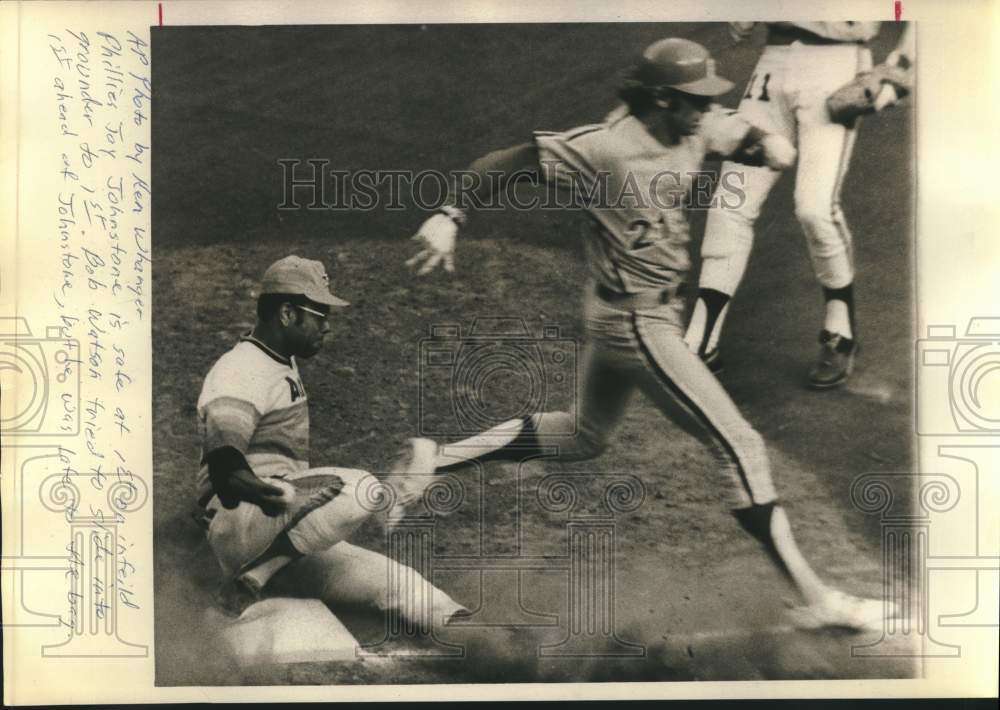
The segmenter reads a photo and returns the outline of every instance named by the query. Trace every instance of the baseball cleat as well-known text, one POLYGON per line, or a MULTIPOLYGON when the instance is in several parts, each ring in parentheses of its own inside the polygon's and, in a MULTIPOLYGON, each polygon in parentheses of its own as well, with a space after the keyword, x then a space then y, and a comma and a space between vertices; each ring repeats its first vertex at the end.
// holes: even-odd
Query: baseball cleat
POLYGON ((819 602, 791 609, 789 613, 795 626, 802 629, 842 628, 857 631, 883 630, 888 620, 898 618, 898 608, 894 603, 880 599, 866 599, 853 596, 833 589, 819 602))
POLYGON ((853 371, 855 358, 860 348, 857 341, 823 329, 819 339, 821 346, 819 361, 810 373, 808 382, 810 388, 819 390, 832 388, 842 385, 848 378, 853 371))
POLYGON ((474 614, 469 610, 463 607, 455 611, 455 612, 445 619, 444 624, 446 625, 461 625, 466 623, 474 614))
POLYGON ((388 513, 387 522, 389 528, 393 528, 405 517, 407 506, 419 500, 432 480, 432 476, 436 468, 438 445, 432 440, 424 438, 410 438, 406 447, 398 456, 391 472, 391 481, 395 496, 394 502, 388 513))
POLYGON ((222 585, 216 594, 216 603, 226 615, 235 618, 240 617, 246 609, 262 599, 263 595, 261 587, 251 578, 247 576, 237 576, 222 585))
POLYGON ((701 359, 711 372, 718 374, 724 369, 724 365, 719 348, 715 348, 700 355, 701 359))

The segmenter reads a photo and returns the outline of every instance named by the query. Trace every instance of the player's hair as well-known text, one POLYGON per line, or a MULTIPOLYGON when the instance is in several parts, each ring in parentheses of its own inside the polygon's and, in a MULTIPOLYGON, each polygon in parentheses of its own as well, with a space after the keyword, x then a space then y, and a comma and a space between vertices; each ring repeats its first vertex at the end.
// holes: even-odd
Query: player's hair
MULTIPOLYGON (((258 297, 257 306, 257 314, 259 321, 268 322, 277 316, 283 303, 289 303, 295 306, 303 306, 324 312, 328 312, 328 306, 318 304, 301 294, 262 294, 258 297)), ((301 323, 302 311, 296 309, 296 324, 301 323)))
POLYGON ((634 115, 641 115, 657 108, 655 101, 659 95, 658 91, 630 77, 626 77, 621 81, 617 90, 617 95, 626 105, 630 113, 634 115))
POLYGON ((639 116, 654 110, 674 110, 676 106, 675 97, 680 97, 695 105, 704 104, 701 110, 705 110, 712 99, 708 97, 697 95, 692 95, 672 87, 651 87, 640 85, 619 87, 618 96, 626 105, 631 114, 639 116))
POLYGON ((641 78, 641 65, 637 63, 628 67, 619 74, 616 94, 626 105, 630 113, 634 115, 642 115, 658 108, 656 102, 664 93, 665 87, 659 87, 651 86, 641 78))

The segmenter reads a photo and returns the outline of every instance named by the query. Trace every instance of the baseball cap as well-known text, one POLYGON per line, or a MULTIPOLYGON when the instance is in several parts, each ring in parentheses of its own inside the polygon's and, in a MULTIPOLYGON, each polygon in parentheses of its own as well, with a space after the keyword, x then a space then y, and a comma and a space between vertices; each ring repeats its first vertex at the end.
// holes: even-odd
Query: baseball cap
POLYGON ((698 43, 681 38, 667 38, 654 43, 645 49, 642 57, 632 71, 632 78, 649 87, 670 87, 689 94, 703 96, 715 96, 723 94, 733 88, 734 83, 716 74, 715 63, 707 49, 698 43))
POLYGON ((302 295, 315 302, 333 307, 343 307, 351 304, 333 295, 329 290, 329 280, 324 266, 320 261, 305 259, 291 254, 272 264, 264 274, 260 294, 285 294, 302 295))

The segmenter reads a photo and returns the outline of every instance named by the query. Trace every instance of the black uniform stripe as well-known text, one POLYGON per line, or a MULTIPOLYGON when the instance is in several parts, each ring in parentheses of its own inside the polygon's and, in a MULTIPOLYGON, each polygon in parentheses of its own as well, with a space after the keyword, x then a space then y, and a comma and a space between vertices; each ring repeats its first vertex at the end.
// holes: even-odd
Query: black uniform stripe
POLYGON ((632 312, 631 317, 633 332, 640 347, 640 351, 651 369, 658 374, 661 382, 681 404, 711 435, 727 454, 735 463, 741 483, 746 491, 752 503, 754 500, 753 491, 740 458, 735 449, 724 434, 716 427, 701 407, 686 394, 660 366, 644 341, 638 323, 638 315, 632 312))
MULTIPOLYGON (((847 225, 841 215, 837 214, 840 203, 843 184, 847 173, 855 142, 857 129, 856 125, 846 129, 838 161, 835 181, 830 199, 831 219, 848 255, 850 261, 853 267, 853 254, 852 239, 847 225)), ((858 48, 856 58, 856 74, 862 70, 862 61, 864 49, 858 48)))

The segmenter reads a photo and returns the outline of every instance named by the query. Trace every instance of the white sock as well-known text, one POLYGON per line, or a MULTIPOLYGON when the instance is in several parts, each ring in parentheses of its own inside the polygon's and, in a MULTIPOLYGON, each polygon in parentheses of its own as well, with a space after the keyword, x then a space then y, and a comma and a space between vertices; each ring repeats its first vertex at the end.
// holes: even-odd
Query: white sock
POLYGON ((706 353, 709 353, 718 347, 718 342, 720 338, 722 327, 727 314, 730 303, 728 300, 721 310, 715 323, 706 346, 706 353))
POLYGON ((815 573, 802 555, 794 539, 787 516, 781 506, 776 506, 773 510, 770 525, 770 530, 774 546, 778 554, 785 565, 796 587, 809 604, 822 600, 829 591, 826 586, 815 573))
POLYGON ((513 442, 521 434, 525 421, 521 418, 509 420, 483 432, 459 441, 439 446, 436 466, 441 467, 475 459, 503 448, 513 442))
POLYGON ((291 557, 283 555, 278 555, 265 561, 241 575, 242 578, 251 580, 259 589, 263 589, 268 582, 279 570, 292 561, 291 557))
POLYGON ((839 299, 826 300, 826 313, 824 327, 829 332, 839 334, 847 338, 853 338, 853 333, 851 327, 847 304, 843 301, 839 299))
POLYGON ((709 314, 704 298, 699 297, 696 301, 688 327, 684 337, 685 343, 691 351, 697 354, 701 351, 702 344, 704 343, 704 353, 709 353, 718 347, 722 328, 730 303, 728 297, 718 314, 712 326, 711 332, 706 335, 705 331, 708 324, 709 314))
POLYGON ((701 298, 697 298, 684 339, 687 346, 691 351, 697 354, 703 340, 707 317, 707 310, 705 304, 701 298))

